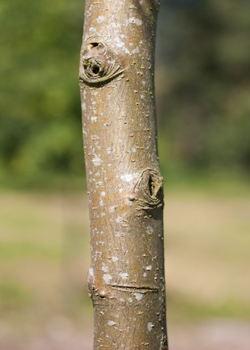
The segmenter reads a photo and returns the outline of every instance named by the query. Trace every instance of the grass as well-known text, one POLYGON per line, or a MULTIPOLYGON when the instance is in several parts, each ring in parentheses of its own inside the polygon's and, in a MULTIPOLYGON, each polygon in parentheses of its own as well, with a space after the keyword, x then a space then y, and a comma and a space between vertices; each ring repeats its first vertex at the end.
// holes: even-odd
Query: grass
MULTIPOLYGON (((88 323, 92 316, 92 307, 88 295, 85 281, 90 259, 87 199, 84 195, 65 193, 60 194, 13 192, 2 192, 0 200, 0 304, 1 318, 13 326, 21 323, 23 325, 31 322, 41 328, 53 315, 68 314, 76 323, 80 320, 88 323)), ((228 318, 250 318, 250 286, 249 273, 250 257, 249 253, 250 239, 250 194, 243 195, 215 194, 199 191, 195 192, 168 190, 165 191, 165 219, 166 273, 168 304, 168 318, 172 320, 189 320, 215 317, 228 318)))
POLYGON ((179 295, 171 296, 168 298, 169 310, 169 317, 173 315, 170 320, 181 321, 192 321, 204 319, 226 318, 233 319, 249 319, 250 309, 250 305, 245 303, 240 298, 234 297, 229 298, 220 300, 216 300, 215 302, 211 303, 197 301, 195 298, 191 299, 187 299, 184 295, 179 295))
POLYGON ((249 254, 250 232, 250 197, 227 197, 188 196, 186 193, 184 197, 172 195, 166 199, 166 216, 165 220, 166 240, 166 272, 169 295, 169 315, 173 318, 211 317, 215 316, 222 317, 249 318, 250 302, 250 282, 248 276, 250 258, 249 254))
POLYGON ((2 301, 0 305, 1 313, 4 313, 5 311, 9 312, 11 310, 13 311, 17 309, 24 308, 32 304, 32 297, 28 291, 24 288, 22 288, 19 284, 12 282, 5 281, 0 283, 0 300, 2 301))

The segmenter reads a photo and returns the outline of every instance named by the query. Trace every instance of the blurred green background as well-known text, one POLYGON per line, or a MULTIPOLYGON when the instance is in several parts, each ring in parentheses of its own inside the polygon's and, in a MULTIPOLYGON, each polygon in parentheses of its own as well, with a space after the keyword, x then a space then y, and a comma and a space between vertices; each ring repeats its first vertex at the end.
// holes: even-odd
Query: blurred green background
MULTIPOLYGON (((250 120, 249 78, 250 66, 250 45, 249 36, 250 26, 249 1, 221 1, 209 0, 201 2, 197 0, 171 0, 162 3, 159 17, 156 67, 158 122, 160 133, 160 154, 163 174, 177 182, 188 175, 207 178, 221 172, 222 177, 248 177, 250 169, 250 144, 249 140, 250 120)), ((54 188, 59 178, 71 176, 77 187, 84 174, 78 80, 79 53, 81 41, 84 4, 83 0, 42 2, 28 0, 24 2, 13 1, 1 3, 0 8, 0 16, 2 28, 0 65, 1 73, 1 91, 0 148, 1 182, 11 187, 15 186, 28 188, 41 186, 54 188)))
MULTIPOLYGON (((158 24, 156 59, 156 91, 158 118, 160 163, 166 186, 165 194, 166 268, 170 338, 176 350, 189 349, 211 349, 202 343, 212 326, 199 327, 200 338, 196 336, 197 326, 209 320, 220 320, 216 329, 220 329, 221 343, 213 343, 210 348, 231 349, 229 344, 234 344, 234 338, 227 344, 222 334, 233 334, 225 320, 230 321, 241 336, 240 350, 244 350, 244 326, 250 331, 250 281, 249 277, 250 215, 250 144, 249 140, 250 124, 250 2, 246 0, 217 1, 213 0, 162 0, 158 24), (180 331, 186 344, 181 344, 178 335, 180 331)), ((89 349, 91 342, 92 311, 85 284, 85 278, 90 259, 88 217, 82 137, 78 69, 83 20, 84 0, 31 1, 19 2, 15 0, 0 3, 0 19, 2 30, 0 41, 0 90, 0 343, 0 350, 33 349, 57 349, 89 349)))

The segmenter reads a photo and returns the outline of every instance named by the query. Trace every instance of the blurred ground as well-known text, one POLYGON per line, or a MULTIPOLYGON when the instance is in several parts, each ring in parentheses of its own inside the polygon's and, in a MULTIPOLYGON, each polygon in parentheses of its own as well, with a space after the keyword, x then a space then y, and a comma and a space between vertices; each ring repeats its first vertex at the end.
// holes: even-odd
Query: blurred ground
MULTIPOLYGON (((215 321, 203 322, 199 324, 172 325, 170 321, 169 330, 170 335, 169 344, 171 350, 213 350, 217 349, 224 350, 249 350, 250 340, 250 323, 235 321, 215 321)), ((0 349, 3 350, 92 350, 93 346, 92 334, 91 330, 86 331, 86 329, 81 332, 67 332, 66 328, 52 332, 52 333, 46 336, 39 336, 33 337, 25 341, 22 339, 18 341, 4 340, 0 341, 0 349)))
MULTIPOLYGON (((89 261, 89 237, 87 199, 83 196, 67 193, 59 195, 54 194, 2 192, 0 198, 0 350, 81 350, 90 350, 92 345, 92 308, 87 293, 85 282, 89 261)), ((166 278, 167 284, 169 341, 171 350, 211 350, 218 349, 250 350, 250 287, 249 270, 250 256, 249 252, 250 240, 250 197, 247 193, 239 196, 219 195, 212 193, 197 193, 166 191, 165 212, 166 278)))

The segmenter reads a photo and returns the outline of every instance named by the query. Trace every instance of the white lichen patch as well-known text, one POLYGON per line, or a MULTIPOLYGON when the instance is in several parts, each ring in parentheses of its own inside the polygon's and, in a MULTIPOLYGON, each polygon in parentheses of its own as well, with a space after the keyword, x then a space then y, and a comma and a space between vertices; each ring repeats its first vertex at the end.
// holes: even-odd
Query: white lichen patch
POLYGON ((120 48, 124 47, 125 44, 124 43, 121 39, 122 38, 118 38, 120 37, 118 36, 114 38, 116 47, 120 48))
POLYGON ((121 178, 123 180, 127 182, 130 182, 133 178, 133 174, 124 174, 126 175, 122 175, 121 178))
POLYGON ((103 197, 107 194, 103 191, 101 193, 102 198, 103 197))
POLYGON ((115 28, 119 28, 121 25, 122 24, 118 23, 113 22, 112 24, 111 22, 111 27, 115 28))
POLYGON ((140 20, 134 17, 130 17, 128 20, 129 25, 130 24, 133 23, 131 24, 136 24, 137 26, 141 26, 143 22, 140 20))
POLYGON ((147 275, 147 273, 145 271, 143 274, 143 277, 146 277, 147 275))
POLYGON ((148 331, 150 332, 152 329, 153 327, 154 329, 154 326, 152 322, 149 322, 147 326, 148 331))
POLYGON ((114 37, 113 45, 117 48, 122 50, 126 53, 130 55, 130 51, 128 49, 125 45, 125 44, 122 39, 126 37, 123 35, 118 35, 114 37))
POLYGON ((113 206, 112 205, 109 209, 110 214, 111 213, 115 211, 115 207, 113 206))
POLYGON ((148 265, 147 267, 146 265, 146 270, 148 271, 152 270, 152 265, 148 265))
POLYGON ((135 298, 139 301, 142 299, 143 295, 144 294, 138 293, 134 293, 135 298))
POLYGON ((121 180, 128 182, 131 182, 134 178, 138 177, 138 173, 134 173, 130 174, 128 173, 126 174, 125 174, 121 176, 121 180))
POLYGON ((94 158, 92 160, 92 164, 93 162, 94 166, 100 166, 102 162, 101 158, 97 155, 95 154, 94 158))
POLYGON ((147 226, 147 234, 152 235, 154 232, 153 228, 151 226, 147 226))
POLYGON ((112 277, 110 274, 104 274, 103 276, 103 280, 104 280, 106 284, 107 282, 107 284, 111 281, 112 277))
POLYGON ((115 262, 119 260, 116 256, 112 256, 112 261, 115 262))
POLYGON ((104 204, 103 200, 100 200, 99 203, 99 205, 103 207, 104 205, 104 204))
POLYGON ((139 53, 139 48, 137 47, 131 51, 131 54, 139 53))
POLYGON ((90 267, 89 270, 89 276, 93 277, 94 275, 94 271, 92 267, 90 267))
POLYGON ((105 20, 106 19, 105 16, 98 16, 96 20, 98 24, 99 23, 103 23, 105 20))
POLYGON ((120 273, 119 272, 120 277, 125 280, 128 278, 128 273, 124 272, 120 273))
POLYGON ((120 216, 119 216, 114 220, 118 223, 122 223, 123 222, 123 218, 120 216))
POLYGON ((104 263, 102 263, 102 271, 107 272, 108 272, 108 266, 104 263))
POLYGON ((109 320, 108 323, 109 326, 112 326, 116 324, 116 322, 109 320))

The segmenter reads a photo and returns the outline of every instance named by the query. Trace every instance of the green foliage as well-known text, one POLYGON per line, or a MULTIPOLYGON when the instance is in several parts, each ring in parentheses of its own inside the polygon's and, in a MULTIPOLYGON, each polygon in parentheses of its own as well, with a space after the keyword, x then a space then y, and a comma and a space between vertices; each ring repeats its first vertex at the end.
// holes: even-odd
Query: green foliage
POLYGON ((0 308, 1 312, 9 311, 13 311, 22 308, 24 308, 32 304, 33 299, 29 292, 17 283, 15 282, 1 282, 0 285, 0 297, 1 301, 0 308))
POLYGON ((226 1, 206 0, 201 2, 197 0, 189 1, 171 0, 162 6, 159 25, 158 66, 159 83, 158 90, 158 106, 161 137, 166 139, 168 152, 169 162, 193 169, 240 169, 244 171, 250 171, 250 144, 248 135, 250 128, 250 104, 249 100, 250 90, 249 82, 250 70, 250 44, 248 34, 250 30, 250 3, 246 1, 226 1))
POLYGON ((5 32, 1 39, 1 61, 0 68, 2 81, 0 99, 1 108, 0 131, 0 165, 9 174, 26 179, 32 182, 42 177, 46 178, 53 173, 59 173, 83 174, 83 157, 81 127, 81 115, 78 82, 78 65, 81 40, 84 5, 84 1, 76 0, 71 2, 58 0, 54 1, 36 2, 29 0, 25 2, 4 2, 0 8, 0 19, 5 32))
POLYGON ((190 321, 191 320, 211 319, 216 318, 239 319, 249 319, 249 306, 244 303, 243 301, 233 297, 231 298, 209 302, 201 302, 196 298, 190 299, 181 295, 172 295, 169 293, 168 301, 168 305, 170 306, 168 310, 170 315, 177 321, 185 319, 190 321))
MULTIPOLYGON (((248 134, 250 127, 249 77, 250 69, 250 1, 182 0, 170 0, 162 3, 159 16, 156 70, 157 80, 157 98, 160 133, 160 156, 164 173, 174 172, 179 173, 224 169, 229 172, 237 170, 249 172, 250 166, 250 145, 248 134)), ((1 80, 0 93, 1 116, 0 121, 0 178, 22 184, 52 183, 54 179, 68 177, 75 178, 84 177, 84 166, 82 144, 80 100, 78 82, 78 68, 82 31, 84 4, 82 0, 65 1, 61 0, 38 2, 28 0, 22 3, 15 0, 11 2, 5 1, 0 6, 0 20, 2 25, 0 67, 1 80)))

